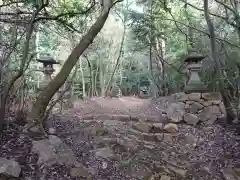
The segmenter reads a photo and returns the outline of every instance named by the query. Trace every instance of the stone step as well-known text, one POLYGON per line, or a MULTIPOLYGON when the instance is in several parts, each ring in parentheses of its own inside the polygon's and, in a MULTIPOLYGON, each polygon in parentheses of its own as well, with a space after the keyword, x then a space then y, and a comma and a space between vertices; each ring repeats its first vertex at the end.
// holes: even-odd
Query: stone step
POLYGON ((112 120, 127 121, 125 122, 132 121, 137 121, 135 122, 142 120, 140 121, 153 122, 162 122, 166 120, 167 119, 163 116, 150 116, 138 115, 134 115, 116 114, 96 114, 94 115, 85 115, 83 116, 79 115, 75 115, 75 117, 80 119, 81 120, 112 120))

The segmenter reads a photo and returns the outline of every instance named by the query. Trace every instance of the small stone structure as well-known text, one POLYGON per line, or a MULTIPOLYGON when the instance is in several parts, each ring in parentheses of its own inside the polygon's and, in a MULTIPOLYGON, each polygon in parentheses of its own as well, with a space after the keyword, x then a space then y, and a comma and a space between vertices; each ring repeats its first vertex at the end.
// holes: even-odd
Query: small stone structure
POLYGON ((201 80, 198 74, 199 71, 201 67, 201 62, 205 57, 198 53, 194 51, 193 51, 189 53, 189 54, 186 58, 184 62, 187 64, 188 74, 189 72, 189 77, 185 77, 187 78, 186 83, 184 88, 184 92, 186 93, 199 92, 207 92, 207 90, 206 86, 201 80))
POLYGON ((210 125, 214 123, 217 119, 222 118, 226 116, 226 113, 224 105, 221 99, 220 93, 216 93, 213 92, 209 93, 190 93, 192 94, 178 93, 174 94, 175 98, 179 102, 171 104, 167 110, 167 116, 170 121, 176 123, 184 121, 188 124, 193 125, 200 123, 204 125, 210 125))
POLYGON ((41 58, 37 59, 37 61, 43 64, 42 72, 44 73, 44 80, 42 81, 38 90, 42 90, 51 80, 51 76, 55 70, 54 71, 53 64, 57 64, 59 63, 55 61, 52 57, 48 56, 43 56, 45 57, 39 57, 41 58))
MULTIPOLYGON (((43 56, 36 60, 39 62, 43 64, 42 72, 44 73, 44 80, 40 83, 40 87, 39 87, 38 91, 40 91, 45 88, 52 79, 52 75, 55 70, 53 67, 54 64, 59 64, 59 62, 58 62, 50 56, 43 56)), ((66 82, 58 91, 56 95, 54 97, 56 100, 61 93, 64 92, 64 96, 61 98, 64 100, 60 101, 60 109, 61 109, 63 105, 68 104, 66 105, 67 107, 71 106, 71 102, 70 104, 69 100, 71 96, 71 86, 69 89, 65 90, 68 82, 66 82)))
POLYGON ((226 116, 225 108, 220 93, 216 92, 209 92, 206 86, 199 77, 198 72, 201 67, 201 60, 205 57, 193 52, 191 52, 185 61, 188 65, 187 66, 190 74, 184 89, 184 93, 177 93, 173 95, 177 101, 177 103, 171 103, 166 112, 167 113, 167 117, 171 122, 178 123, 183 121, 188 124, 195 125, 200 123, 204 125, 210 125, 214 123, 217 119, 226 116))

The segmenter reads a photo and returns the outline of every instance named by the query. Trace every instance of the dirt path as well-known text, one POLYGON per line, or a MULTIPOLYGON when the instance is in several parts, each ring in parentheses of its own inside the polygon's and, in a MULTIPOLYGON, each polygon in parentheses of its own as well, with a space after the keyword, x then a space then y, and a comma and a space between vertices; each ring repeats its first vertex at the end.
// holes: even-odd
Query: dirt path
POLYGON ((95 111, 101 113, 105 108, 105 112, 109 111, 109 113, 116 112, 118 111, 123 113, 127 113, 130 111, 139 109, 141 107, 149 105, 151 103, 151 99, 141 99, 132 97, 114 98, 104 98, 96 97, 91 99, 83 101, 79 100, 74 102, 74 108, 79 109, 89 110, 89 106, 93 106, 90 108, 95 111), (87 105, 88 107, 85 106, 87 105))
POLYGON ((97 115, 102 114, 121 115, 125 115, 143 117, 151 117, 149 116, 159 117, 163 114, 161 114, 168 106, 168 102, 175 101, 170 97, 163 98, 156 100, 154 100, 150 98, 148 99, 142 99, 134 97, 111 98, 101 98, 98 97, 90 99, 83 101, 79 100, 74 102, 74 108, 66 111, 65 110, 64 114, 76 114, 80 116, 97 115))
POLYGON ((157 99, 140 99, 133 97, 123 97, 110 99, 98 98, 94 98, 90 100, 80 101, 75 101, 73 109, 66 110, 61 114, 55 114, 49 120, 56 131, 55 135, 61 139, 73 152, 76 159, 80 164, 74 174, 70 171, 76 167, 61 164, 47 165, 37 165, 38 155, 31 151, 33 140, 25 134, 21 134, 18 129, 11 129, 5 130, 1 141, 0 156, 14 159, 19 162, 23 170, 21 180, 85 180, 89 179, 94 180, 193 180, 225 180, 227 179, 236 180, 229 171, 235 171, 240 172, 240 146, 239 137, 232 131, 227 128, 223 128, 219 125, 215 125, 206 127, 198 126, 193 127, 185 124, 178 124, 176 130, 163 131, 164 124, 161 118, 145 121, 141 119, 115 119, 108 115, 131 116, 156 116, 160 117, 161 112, 169 106, 167 105, 175 100, 168 97, 157 99), (102 115, 102 119, 94 118, 89 118, 96 115, 102 115))
POLYGON ((110 99, 96 98, 83 102, 78 102, 74 110, 67 111, 78 115, 69 114, 63 118, 63 116, 56 118, 53 123, 58 135, 74 152, 77 156, 78 160, 93 171, 93 180, 158 180, 162 179, 173 180, 194 180, 192 179, 207 180, 211 179, 220 180, 224 180, 223 173, 229 166, 232 167, 236 166, 240 163, 238 150, 240 146, 233 132, 227 130, 218 125, 206 127, 196 127, 185 125, 178 125, 178 132, 174 133, 164 133, 158 129, 152 131, 146 127, 162 122, 162 119, 146 122, 140 125, 138 121, 123 121, 120 119, 109 119, 106 117, 100 121, 100 119, 83 120, 79 117, 84 113, 97 114, 101 114, 142 115, 142 114, 151 116, 161 114, 161 110, 167 109, 168 105, 174 99, 162 98, 157 100, 149 99, 139 99, 132 97, 124 97, 119 99, 115 98, 110 99), (107 152, 100 152, 104 149, 107 152), (101 153, 101 157, 97 156, 101 153))

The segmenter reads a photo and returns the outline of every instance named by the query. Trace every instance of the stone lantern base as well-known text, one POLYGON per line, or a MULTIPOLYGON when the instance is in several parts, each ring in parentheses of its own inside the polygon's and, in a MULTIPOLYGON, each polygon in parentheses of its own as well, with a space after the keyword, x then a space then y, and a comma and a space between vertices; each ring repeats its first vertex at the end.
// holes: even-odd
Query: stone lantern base
POLYGON ((209 92, 209 91, 204 83, 200 82, 196 82, 196 83, 187 84, 184 88, 183 92, 187 94, 194 93, 202 93, 209 92))
POLYGON ((209 92, 206 85, 202 82, 200 78, 198 73, 201 67, 201 64, 197 64, 196 63, 188 65, 188 68, 190 72, 189 77, 189 79, 186 84, 184 88, 184 92, 188 94, 191 93, 199 92, 200 93, 209 92))

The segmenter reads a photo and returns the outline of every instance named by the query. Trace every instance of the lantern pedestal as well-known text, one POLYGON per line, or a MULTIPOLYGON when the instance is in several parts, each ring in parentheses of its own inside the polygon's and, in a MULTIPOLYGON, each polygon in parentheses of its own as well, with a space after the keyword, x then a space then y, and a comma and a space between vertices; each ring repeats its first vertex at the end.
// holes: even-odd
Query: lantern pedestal
POLYGON ((204 57, 204 56, 199 55, 194 52, 193 52, 186 58, 185 63, 187 63, 187 68, 189 72, 189 75, 184 88, 184 92, 188 94, 191 93, 199 92, 201 93, 208 92, 208 90, 206 86, 201 80, 198 73, 201 67, 201 62, 204 57))
POLYGON ((57 64, 59 63, 55 61, 52 57, 48 56, 44 57, 40 57, 37 61, 43 64, 42 72, 44 73, 44 79, 40 84, 38 90, 39 91, 40 91, 46 87, 47 85, 51 80, 51 75, 52 75, 54 71, 53 64, 57 64))
POLYGON ((201 92, 201 93, 208 92, 207 89, 206 85, 202 82, 198 74, 199 71, 201 67, 201 65, 197 64, 191 64, 193 65, 189 65, 188 68, 190 72, 189 79, 186 84, 184 88, 184 92, 186 93, 190 93, 201 92))

